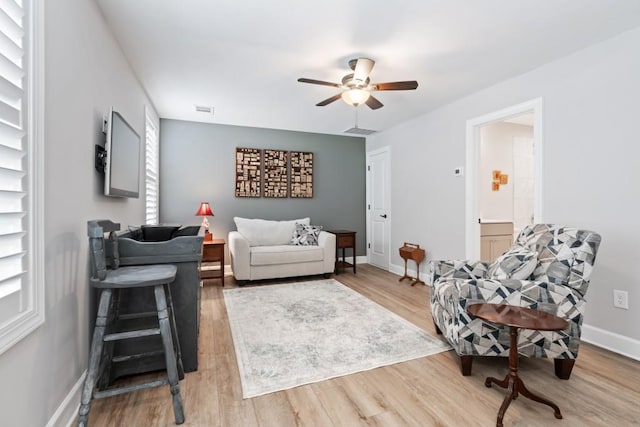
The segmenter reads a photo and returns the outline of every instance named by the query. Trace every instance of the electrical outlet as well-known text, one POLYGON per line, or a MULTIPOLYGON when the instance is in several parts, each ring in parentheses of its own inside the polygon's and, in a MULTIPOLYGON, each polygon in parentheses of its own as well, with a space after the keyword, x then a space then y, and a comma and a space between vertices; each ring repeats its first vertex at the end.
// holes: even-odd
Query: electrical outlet
POLYGON ((629 309, 628 300, 628 292, 626 291, 617 290, 613 290, 613 303, 614 307, 625 309, 629 309))

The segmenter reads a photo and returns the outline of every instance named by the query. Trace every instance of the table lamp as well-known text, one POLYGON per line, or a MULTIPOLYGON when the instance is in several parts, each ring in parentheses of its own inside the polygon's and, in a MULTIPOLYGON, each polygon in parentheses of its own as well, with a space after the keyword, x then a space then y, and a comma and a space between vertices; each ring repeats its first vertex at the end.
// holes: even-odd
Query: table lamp
POLYGON ((209 232, 209 222, 207 218, 209 216, 215 216, 208 202, 202 202, 198 210, 195 215, 198 216, 203 216, 202 226, 205 230, 205 235, 204 240, 209 241, 213 239, 213 234, 209 232))

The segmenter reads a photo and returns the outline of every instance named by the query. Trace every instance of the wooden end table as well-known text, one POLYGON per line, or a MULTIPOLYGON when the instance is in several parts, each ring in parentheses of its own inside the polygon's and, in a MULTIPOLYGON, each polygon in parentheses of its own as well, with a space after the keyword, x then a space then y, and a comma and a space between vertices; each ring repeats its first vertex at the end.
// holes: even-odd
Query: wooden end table
POLYGON ((330 233, 336 235, 336 259, 335 272, 336 274, 348 267, 352 267, 354 275, 356 272, 356 232, 348 230, 326 230, 330 233), (345 261, 345 248, 351 248, 353 253, 353 262, 349 263, 345 261), (342 249, 342 260, 339 259, 339 249, 342 249))
POLYGON ((203 241, 202 259, 200 268, 200 278, 203 280, 217 278, 221 279, 222 286, 224 287, 225 253, 225 239, 213 239, 203 241), (215 270, 205 268, 202 263, 213 263, 216 262, 220 262, 219 269, 215 270))
POLYGON ((420 245, 411 243, 405 242, 403 246, 399 250, 400 257, 404 260, 404 275, 399 279, 399 283, 405 279, 412 280, 411 286, 418 284, 426 285, 420 278, 420 264, 425 258, 425 250, 420 248, 420 245), (407 262, 410 259, 416 262, 417 271, 415 280, 410 276, 408 275, 407 262))
POLYGON ((509 372, 502 381, 492 377, 485 378, 485 386, 490 388, 494 384, 507 389, 507 393, 498 413, 496 427, 503 427, 502 421, 509 404, 521 394, 530 399, 549 406, 554 410, 554 416, 558 419, 563 419, 559 407, 551 401, 530 392, 525 386, 518 374, 518 333, 520 328, 544 331, 558 331, 568 328, 568 321, 549 313, 528 308, 501 304, 477 303, 467 306, 468 313, 481 319, 501 325, 509 326, 510 332, 509 367, 509 372))

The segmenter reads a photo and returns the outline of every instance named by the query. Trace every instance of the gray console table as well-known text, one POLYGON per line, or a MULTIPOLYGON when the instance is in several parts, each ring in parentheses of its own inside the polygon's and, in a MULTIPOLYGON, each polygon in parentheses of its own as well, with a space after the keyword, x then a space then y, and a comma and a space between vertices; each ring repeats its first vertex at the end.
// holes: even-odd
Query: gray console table
MULTIPOLYGON (((181 227, 177 226, 144 226, 117 233, 118 248, 120 265, 173 264, 177 266, 176 280, 171 286, 178 338, 181 349, 184 372, 196 371, 198 367, 198 342, 200 307, 200 290, 199 265, 201 261, 204 233, 200 226, 181 227)), ((125 375, 164 369, 164 358, 160 351, 158 356, 142 359, 132 359, 115 365, 111 375, 112 379, 125 375)), ((153 310, 155 300, 153 294, 147 289, 132 289, 123 301, 121 308, 122 314, 153 310)), ((147 351, 162 350, 162 343, 154 337, 144 337, 119 342, 114 349, 114 355, 128 355, 147 351)), ((113 259, 113 245, 106 244, 107 260, 113 259)))

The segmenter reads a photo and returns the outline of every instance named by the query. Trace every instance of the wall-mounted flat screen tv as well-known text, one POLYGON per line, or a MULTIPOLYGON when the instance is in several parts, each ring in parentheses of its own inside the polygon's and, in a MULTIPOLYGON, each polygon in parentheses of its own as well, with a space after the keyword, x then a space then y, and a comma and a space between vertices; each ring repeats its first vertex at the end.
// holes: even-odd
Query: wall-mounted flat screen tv
POLYGON ((105 196, 139 198, 139 193, 141 140, 139 136, 121 114, 111 109, 107 122, 106 144, 105 185, 105 196))

